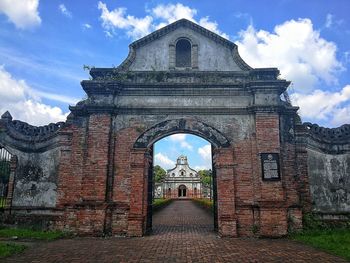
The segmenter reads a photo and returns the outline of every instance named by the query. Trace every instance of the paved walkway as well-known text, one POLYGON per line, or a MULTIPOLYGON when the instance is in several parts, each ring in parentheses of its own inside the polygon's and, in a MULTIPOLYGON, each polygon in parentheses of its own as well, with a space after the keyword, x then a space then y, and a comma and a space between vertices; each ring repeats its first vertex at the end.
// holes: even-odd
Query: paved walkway
POLYGON ((339 258, 295 242, 282 239, 234 239, 218 238, 213 231, 212 217, 191 202, 192 201, 175 201, 169 206, 155 214, 153 222, 154 230, 152 235, 141 238, 79 238, 40 243, 28 249, 20 255, 6 259, 5 262, 130 262, 294 262, 347 262, 339 258))

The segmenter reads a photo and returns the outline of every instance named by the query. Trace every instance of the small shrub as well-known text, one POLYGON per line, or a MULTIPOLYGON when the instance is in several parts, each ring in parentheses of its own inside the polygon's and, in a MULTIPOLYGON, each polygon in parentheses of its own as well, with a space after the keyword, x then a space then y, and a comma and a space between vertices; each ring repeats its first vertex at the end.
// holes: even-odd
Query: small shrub
POLYGON ((173 200, 171 199, 157 198, 156 200, 155 198, 152 204, 152 209, 154 212, 159 210, 165 207, 170 204, 173 200))
POLYGON ((214 211, 214 208, 213 201, 209 199, 205 198, 195 198, 197 199, 192 199, 195 203, 196 204, 203 208, 211 213, 215 212, 214 211))
POLYGON ((27 246, 16 244, 10 243, 6 243, 0 242, 0 258, 2 258, 10 256, 10 255, 22 252, 26 247, 27 246))

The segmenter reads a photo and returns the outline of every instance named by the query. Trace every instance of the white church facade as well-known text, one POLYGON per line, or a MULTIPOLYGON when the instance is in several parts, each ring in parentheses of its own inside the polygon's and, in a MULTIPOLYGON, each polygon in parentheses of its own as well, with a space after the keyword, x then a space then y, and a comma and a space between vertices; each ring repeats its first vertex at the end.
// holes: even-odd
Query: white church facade
POLYGON ((202 184, 198 172, 190 167, 186 156, 180 156, 177 160, 175 168, 168 170, 165 178, 163 182, 155 186, 155 197, 174 198, 202 198, 202 184))

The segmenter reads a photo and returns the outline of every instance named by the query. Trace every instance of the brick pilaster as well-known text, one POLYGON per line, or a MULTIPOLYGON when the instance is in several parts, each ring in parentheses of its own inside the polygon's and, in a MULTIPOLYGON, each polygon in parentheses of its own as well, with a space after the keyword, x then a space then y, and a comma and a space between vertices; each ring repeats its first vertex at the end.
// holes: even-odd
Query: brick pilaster
POLYGON ((130 154, 130 173, 132 184, 131 183, 130 200, 130 210, 128 218, 128 236, 142 236, 145 231, 145 210, 144 206, 147 205, 147 192, 145 192, 147 188, 146 181, 147 183, 147 174, 144 173, 148 168, 148 161, 146 157, 147 149, 133 149, 130 154))
POLYGON ((219 234, 223 236, 230 237, 237 237, 237 227, 235 205, 235 190, 234 181, 233 158, 233 152, 232 148, 222 148, 220 149, 215 149, 213 154, 214 158, 214 168, 216 173, 217 187, 217 205, 218 209, 217 213, 218 219, 218 226, 219 234))

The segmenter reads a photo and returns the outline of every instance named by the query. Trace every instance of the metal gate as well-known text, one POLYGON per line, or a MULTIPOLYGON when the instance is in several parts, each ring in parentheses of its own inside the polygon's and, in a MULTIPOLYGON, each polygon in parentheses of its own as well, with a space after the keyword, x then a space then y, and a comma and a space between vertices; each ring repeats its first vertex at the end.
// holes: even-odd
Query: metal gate
POLYGON ((153 166, 153 147, 155 146, 152 146, 149 153, 150 159, 149 158, 148 177, 148 184, 147 189, 148 187, 147 196, 147 217, 146 232, 149 233, 152 231, 152 219, 153 211, 154 191, 154 185, 153 166))
POLYGON ((11 161, 12 155, 4 148, 0 146, 0 210, 1 212, 5 208, 7 199, 9 184, 10 175, 11 171, 11 161))

